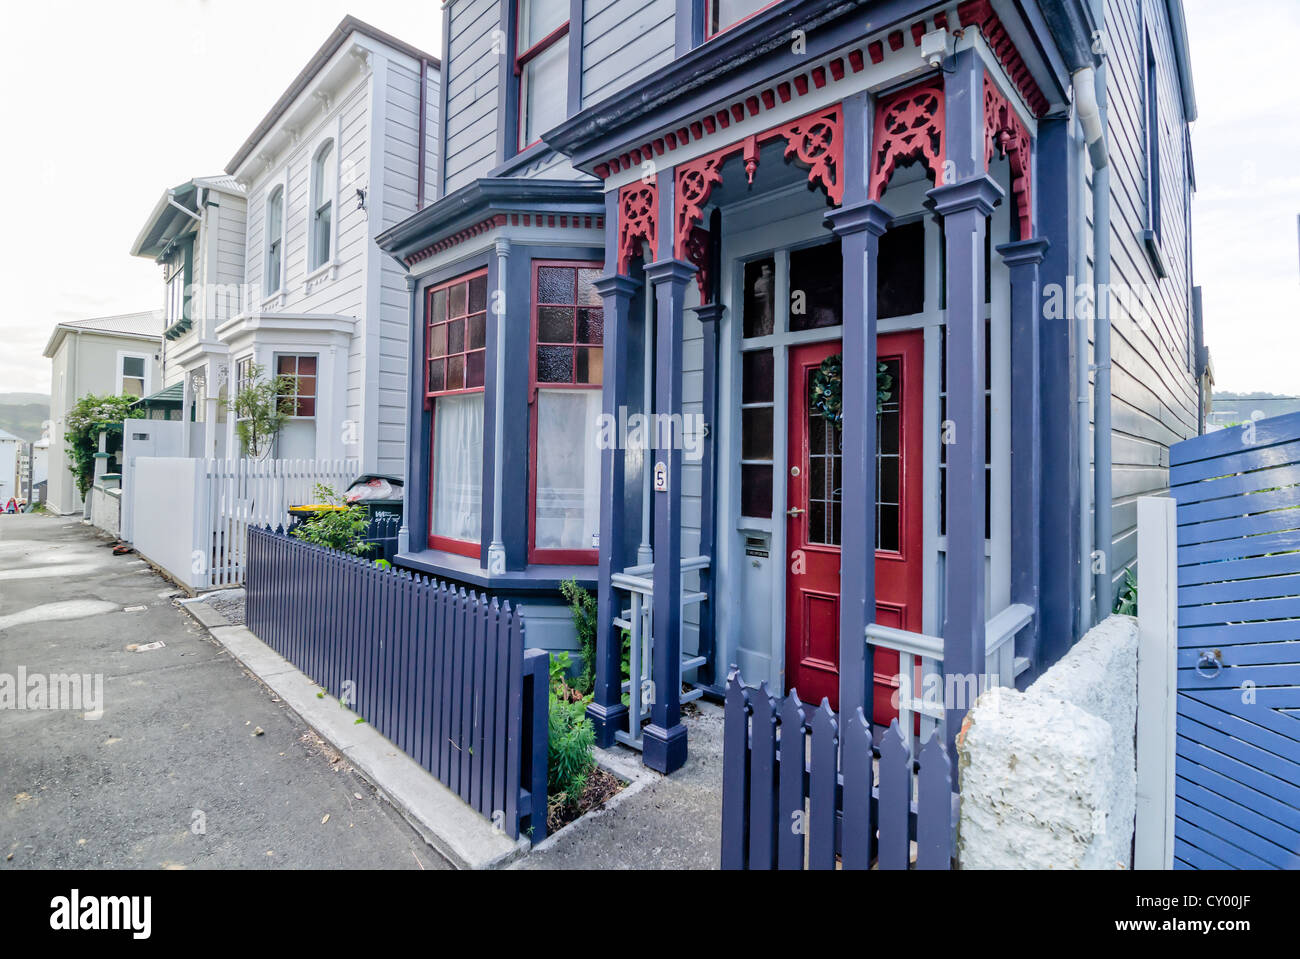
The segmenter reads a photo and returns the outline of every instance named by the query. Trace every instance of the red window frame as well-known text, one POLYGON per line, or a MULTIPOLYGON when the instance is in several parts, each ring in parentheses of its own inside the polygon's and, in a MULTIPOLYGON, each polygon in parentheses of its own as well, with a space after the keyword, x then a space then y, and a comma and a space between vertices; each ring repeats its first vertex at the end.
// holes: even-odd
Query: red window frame
MULTIPOLYGON (((538 284, 540 269, 549 267, 602 270, 605 264, 595 261, 567 260, 532 260, 531 284, 529 403, 530 410, 529 465, 528 562, 542 565, 598 565, 599 549, 539 549, 536 545, 537 514, 539 390, 603 390, 603 368, 601 385, 575 382, 577 366, 576 350, 580 348, 598 346, 590 343, 578 343, 576 312, 584 304, 548 304, 540 302, 538 284), (541 306, 573 306, 575 317, 573 340, 570 344, 574 349, 573 370, 570 383, 539 382, 537 370, 538 347, 546 345, 562 346, 567 344, 539 341, 539 315, 541 306)), ((603 324, 599 350, 604 350, 603 324)), ((578 299, 575 286, 574 301, 578 299)))
POLYGON ((731 23, 711 31, 710 25, 713 18, 713 14, 718 0, 705 0, 704 19, 704 37, 706 42, 711 39, 741 24, 780 3, 782 0, 773 0, 758 9, 731 23))
POLYGON ((522 53, 518 51, 519 40, 522 35, 521 19, 524 6, 531 0, 515 0, 515 50, 513 68, 517 109, 516 153, 520 153, 541 142, 541 138, 524 144, 527 126, 524 120, 525 102, 522 78, 524 67, 569 34, 571 20, 567 20, 522 53))
POLYGON ((446 381, 445 363, 455 356, 465 357, 462 372, 462 385, 468 376, 469 354, 480 353, 484 361, 484 378, 486 373, 486 328, 490 291, 486 290, 487 269, 483 268, 428 287, 425 293, 424 400, 426 409, 430 412, 428 476, 429 480, 428 501, 429 518, 428 545, 433 548, 473 558, 481 556, 482 541, 459 540, 433 534, 434 459, 436 448, 436 399, 441 397, 485 392, 485 384, 449 389, 431 389, 431 372, 436 361, 444 364, 444 385, 446 381), (466 287, 466 312, 453 317, 448 314, 435 320, 432 313, 435 294, 462 285, 466 287), (434 326, 449 327, 458 320, 464 323, 462 334, 462 351, 455 353, 444 352, 438 357, 431 357, 434 326), (480 314, 484 316, 484 344, 482 348, 468 349, 469 341, 468 331, 469 319, 480 314), (485 281, 484 307, 482 311, 470 311, 469 284, 480 277, 485 281))
POLYGON ((294 394, 277 395, 276 400, 278 409, 286 401, 293 403, 293 412, 288 415, 297 418, 315 418, 318 395, 319 371, 319 356, 315 354, 277 353, 275 357, 275 377, 277 381, 282 376, 291 378, 294 382, 294 394), (293 371, 287 371, 283 368, 285 360, 293 360, 293 371), (303 390, 303 380, 311 380, 310 393, 303 390), (303 370, 303 360, 310 360, 310 373, 303 370))

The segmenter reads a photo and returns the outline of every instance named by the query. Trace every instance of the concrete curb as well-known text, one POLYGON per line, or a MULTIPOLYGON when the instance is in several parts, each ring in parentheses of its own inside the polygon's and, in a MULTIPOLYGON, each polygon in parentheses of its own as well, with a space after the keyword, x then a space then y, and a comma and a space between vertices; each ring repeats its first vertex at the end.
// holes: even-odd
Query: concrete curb
POLYGON ((221 614, 200 600, 181 601, 181 606, 225 649, 270 689, 309 726, 334 747, 400 813, 431 847, 458 869, 501 869, 529 852, 529 840, 522 836, 516 841, 496 829, 443 784, 368 724, 357 722, 358 716, 327 695, 320 698, 321 688, 244 626, 232 626, 221 614))

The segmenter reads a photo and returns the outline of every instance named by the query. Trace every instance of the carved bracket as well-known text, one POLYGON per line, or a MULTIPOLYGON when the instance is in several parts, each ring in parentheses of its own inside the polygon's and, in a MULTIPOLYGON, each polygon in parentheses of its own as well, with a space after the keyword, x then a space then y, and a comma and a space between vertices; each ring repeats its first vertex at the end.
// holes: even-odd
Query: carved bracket
POLYGON ((1032 162, 1032 142, 1027 129, 1009 102, 998 89, 990 76, 986 72, 984 82, 984 111, 985 169, 987 173, 995 153, 1007 157, 1011 176, 1011 194, 1015 203, 1021 239, 1032 236, 1032 162))
POLYGON ((657 245, 658 190, 656 176, 645 180, 640 180, 622 187, 619 192, 619 214, 618 273, 627 275, 632 259, 640 254, 654 258, 657 245), (647 244, 649 252, 645 252, 647 244))
POLYGON ((881 199, 897 166, 919 160, 924 163, 936 185, 940 184, 945 156, 945 116, 944 91, 937 81, 930 80, 877 100, 869 181, 869 196, 873 201, 881 199))

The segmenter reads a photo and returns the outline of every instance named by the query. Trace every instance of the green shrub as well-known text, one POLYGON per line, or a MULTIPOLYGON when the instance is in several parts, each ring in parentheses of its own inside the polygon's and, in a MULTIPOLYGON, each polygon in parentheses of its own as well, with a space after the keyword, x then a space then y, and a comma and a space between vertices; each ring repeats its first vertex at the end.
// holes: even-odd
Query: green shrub
POLYGON ((560 584, 561 594, 568 603, 579 641, 583 667, 573 687, 585 696, 591 694, 594 688, 598 611, 597 600, 573 578, 560 584))
POLYGON ((318 483, 313 490, 320 506, 329 507, 316 512, 300 526, 292 530, 293 536, 316 545, 361 556, 375 548, 375 544, 363 542, 369 523, 369 511, 365 505, 350 505, 330 487, 318 483))
POLYGON ((80 494, 84 499, 93 482, 95 455, 98 450, 99 434, 102 428, 108 432, 107 453, 117 453, 122 447, 122 420, 142 418, 144 414, 140 407, 130 408, 139 398, 124 394, 119 396, 105 395, 88 395, 80 399, 66 415, 65 447, 69 470, 73 473, 80 494))
POLYGON ((1114 613, 1136 617, 1138 609, 1138 593, 1137 582, 1133 570, 1130 568, 1125 570, 1125 580, 1114 609, 1114 613))
POLYGON ((585 698, 575 702, 567 702, 553 693, 549 697, 548 735, 549 739, 548 762, 548 792, 553 800, 569 805, 577 802, 585 790, 588 778, 596 767, 593 751, 595 742, 594 729, 585 712, 589 700, 585 698))

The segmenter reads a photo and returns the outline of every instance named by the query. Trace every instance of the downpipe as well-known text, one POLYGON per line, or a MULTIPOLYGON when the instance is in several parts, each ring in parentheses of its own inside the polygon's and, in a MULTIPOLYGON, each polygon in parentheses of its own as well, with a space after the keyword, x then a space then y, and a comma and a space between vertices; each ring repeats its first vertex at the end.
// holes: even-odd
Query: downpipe
POLYGON ((1093 160, 1094 288, 1094 362, 1095 366, 1094 397, 1095 412, 1094 453, 1096 487, 1094 516, 1095 580, 1095 621, 1099 622, 1112 612, 1114 591, 1113 548, 1113 488, 1112 375, 1110 296, 1111 250, 1111 202, 1110 171, 1107 159, 1107 63, 1102 50, 1102 61, 1096 72, 1094 92, 1100 123, 1100 137, 1089 141, 1089 153, 1093 160))

